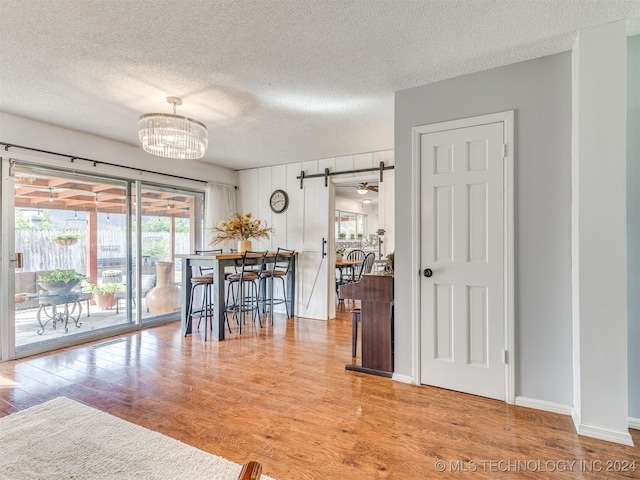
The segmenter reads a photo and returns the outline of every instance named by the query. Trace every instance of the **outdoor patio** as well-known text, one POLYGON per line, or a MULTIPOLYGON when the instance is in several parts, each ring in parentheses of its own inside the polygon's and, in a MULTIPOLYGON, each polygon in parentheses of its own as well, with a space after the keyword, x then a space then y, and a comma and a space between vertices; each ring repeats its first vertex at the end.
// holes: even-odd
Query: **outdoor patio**
MULTIPOLYGON (((16 349, 36 343, 44 342, 48 343, 74 336, 83 336, 90 335, 98 331, 126 325, 127 321, 126 303, 124 299, 120 300, 119 308, 102 309, 90 303, 87 309, 88 299, 84 298, 78 302, 82 308, 77 324, 74 320, 77 316, 78 308, 71 312, 67 324, 68 333, 64 330, 64 308, 56 308, 60 319, 55 322, 47 317, 47 314, 51 315, 52 311, 51 307, 46 307, 47 312, 41 312, 41 320, 44 325, 44 332, 37 318, 39 307, 16 311, 15 322, 16 349)), ((147 311, 145 300, 142 299, 142 315, 143 321, 154 316, 147 311)), ((69 310, 73 309, 70 305, 69 310)))

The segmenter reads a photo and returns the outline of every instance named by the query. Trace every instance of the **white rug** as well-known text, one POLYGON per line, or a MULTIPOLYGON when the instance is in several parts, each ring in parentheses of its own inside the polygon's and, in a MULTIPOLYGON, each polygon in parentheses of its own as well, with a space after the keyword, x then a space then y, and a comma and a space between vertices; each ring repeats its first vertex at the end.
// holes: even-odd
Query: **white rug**
MULTIPOLYGON (((242 466, 205 452, 174 439, 131 423, 64 397, 59 398, 0 419, 0 478, 13 480, 38 479, 143 479, 236 480, 242 466)), ((263 475, 262 479, 270 479, 263 475)))

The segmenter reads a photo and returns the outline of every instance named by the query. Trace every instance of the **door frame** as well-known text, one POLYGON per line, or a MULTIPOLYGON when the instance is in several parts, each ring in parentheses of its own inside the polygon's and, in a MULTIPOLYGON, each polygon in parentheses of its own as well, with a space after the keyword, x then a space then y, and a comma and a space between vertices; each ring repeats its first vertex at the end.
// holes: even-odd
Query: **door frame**
POLYGON ((514 123, 515 114, 514 110, 413 127, 412 132, 412 204, 413 218, 411 236, 411 265, 418 267, 416 273, 412 275, 411 290, 413 301, 411 307, 412 339, 412 359, 413 383, 420 386, 421 372, 421 302, 420 293, 422 262, 420 253, 421 243, 420 231, 421 221, 421 194, 420 139, 422 134, 432 133, 502 122, 505 142, 503 164, 503 180, 504 222, 503 227, 504 255, 504 302, 503 309, 505 325, 504 331, 505 347, 505 398, 507 403, 515 403, 515 355, 514 274, 514 123))

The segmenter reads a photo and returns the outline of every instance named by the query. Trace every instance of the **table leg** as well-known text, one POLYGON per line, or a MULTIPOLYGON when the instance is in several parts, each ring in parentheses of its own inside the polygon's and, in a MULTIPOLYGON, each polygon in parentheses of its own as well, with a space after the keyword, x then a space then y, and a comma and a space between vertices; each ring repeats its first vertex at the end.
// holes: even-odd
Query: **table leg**
POLYGON ((188 259, 182 259, 182 272, 183 286, 181 305, 181 329, 184 337, 185 336, 192 333, 192 317, 187 318, 187 313, 192 285, 191 279, 192 277, 192 272, 191 261, 188 259))
POLYGON ((214 282, 212 287, 213 291, 213 319, 212 323, 213 327, 213 332, 212 336, 214 340, 219 341, 224 340, 225 334, 226 307, 224 290, 225 284, 225 267, 222 262, 221 262, 216 259, 213 263, 214 282))
POLYGON ((44 332, 46 323, 49 323, 47 322, 46 321, 44 325, 41 320, 41 315, 43 308, 44 310, 44 305, 40 305, 38 309, 37 316, 37 320, 41 328, 37 330, 37 334, 41 336, 44 332))

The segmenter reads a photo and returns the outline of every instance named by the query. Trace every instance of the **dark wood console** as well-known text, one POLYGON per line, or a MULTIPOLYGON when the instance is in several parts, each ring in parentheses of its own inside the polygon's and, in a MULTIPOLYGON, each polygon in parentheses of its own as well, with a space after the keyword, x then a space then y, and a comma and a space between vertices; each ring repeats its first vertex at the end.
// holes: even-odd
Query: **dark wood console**
POLYGON ((376 374, 390 377, 394 367, 393 348, 393 286, 394 278, 393 274, 365 274, 359 282, 339 286, 339 294, 340 298, 356 299, 361 301, 361 310, 362 366, 347 364, 345 368, 349 370, 353 370, 376 374))

